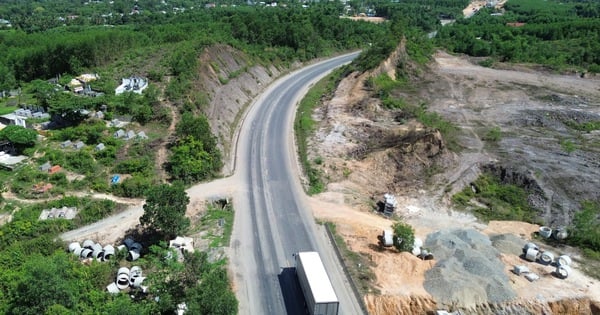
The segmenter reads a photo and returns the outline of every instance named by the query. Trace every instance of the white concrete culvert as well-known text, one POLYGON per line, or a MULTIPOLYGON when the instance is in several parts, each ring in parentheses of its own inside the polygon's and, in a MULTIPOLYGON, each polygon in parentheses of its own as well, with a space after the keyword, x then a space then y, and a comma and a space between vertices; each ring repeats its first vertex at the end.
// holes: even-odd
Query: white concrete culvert
POLYGON ((553 253, 548 251, 544 251, 540 256, 539 258, 539 262, 544 265, 548 265, 552 263, 554 260, 554 255, 553 253))
POLYGON ((516 294, 511 287, 509 279, 504 270, 504 265, 499 258, 500 252, 493 247, 489 238, 473 229, 457 229, 436 232, 428 235, 424 247, 428 248, 435 256, 437 260, 436 265, 426 273, 424 287, 434 298, 440 307, 456 306, 464 308, 472 308, 479 304, 491 302, 495 303, 507 301, 515 298, 516 294))

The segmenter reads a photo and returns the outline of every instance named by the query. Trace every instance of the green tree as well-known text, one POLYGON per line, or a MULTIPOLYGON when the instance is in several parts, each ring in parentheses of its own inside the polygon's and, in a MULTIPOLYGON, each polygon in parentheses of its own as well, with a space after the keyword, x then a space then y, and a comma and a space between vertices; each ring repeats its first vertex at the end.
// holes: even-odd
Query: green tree
POLYGON ((393 224, 392 228, 394 232, 393 242, 395 248, 399 251, 412 251, 414 244, 414 230, 411 226, 406 223, 398 222, 393 224))
POLYGON ((220 158, 220 154, 212 154, 208 152, 204 143, 196 139, 192 136, 188 136, 178 141, 176 146, 172 148, 172 154, 169 160, 168 170, 173 178, 182 180, 188 183, 209 178, 215 175, 222 165, 220 158))
POLYGON ((145 212, 139 221, 142 225, 163 233, 166 237, 171 237, 185 233, 190 224, 190 220, 185 215, 186 209, 190 199, 185 190, 182 182, 176 182, 172 185, 164 184, 152 187, 148 190, 146 202, 143 207, 145 212))
POLYGON ((34 130, 15 125, 9 125, 0 131, 0 140, 7 140, 11 142, 19 152, 26 148, 34 146, 38 135, 36 131, 34 130))
POLYGON ((591 249, 600 253, 600 204, 591 202, 582 202, 582 209, 574 215, 572 226, 570 230, 571 236, 569 240, 571 244, 591 249))

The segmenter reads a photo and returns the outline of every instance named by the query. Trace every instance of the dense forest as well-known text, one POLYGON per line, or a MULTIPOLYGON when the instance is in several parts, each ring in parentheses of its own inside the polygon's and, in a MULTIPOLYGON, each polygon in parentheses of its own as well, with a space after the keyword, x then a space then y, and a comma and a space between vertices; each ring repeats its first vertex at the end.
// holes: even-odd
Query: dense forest
POLYGON ((481 57, 488 56, 503 62, 520 62, 546 65, 557 70, 568 70, 600 72, 600 3, 596 1, 510 0, 504 6, 504 10, 497 12, 491 8, 482 9, 470 19, 459 19, 454 23, 438 30, 436 42, 452 51, 481 57))

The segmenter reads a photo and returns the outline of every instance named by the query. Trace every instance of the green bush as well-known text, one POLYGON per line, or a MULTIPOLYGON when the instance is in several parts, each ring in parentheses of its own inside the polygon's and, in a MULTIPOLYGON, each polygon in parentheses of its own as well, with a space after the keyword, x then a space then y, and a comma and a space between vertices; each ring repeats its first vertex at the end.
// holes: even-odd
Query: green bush
POLYGON ((402 252, 406 251, 408 252, 412 251, 414 244, 415 237, 414 234, 414 229, 409 224, 402 222, 397 222, 392 225, 394 235, 393 240, 394 246, 397 250, 402 252))

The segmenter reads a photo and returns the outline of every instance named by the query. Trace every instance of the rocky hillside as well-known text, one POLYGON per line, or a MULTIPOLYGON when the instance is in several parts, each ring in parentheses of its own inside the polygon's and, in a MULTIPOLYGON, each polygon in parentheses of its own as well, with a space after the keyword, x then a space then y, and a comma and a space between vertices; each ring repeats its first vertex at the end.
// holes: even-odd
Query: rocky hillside
MULTIPOLYGON (((541 73, 533 71, 496 70, 477 66, 465 59, 438 52, 428 67, 407 71, 418 74, 410 78, 410 85, 394 92, 394 96, 411 104, 423 104, 460 128, 454 144, 461 150, 448 151, 448 142, 438 131, 425 127, 400 109, 386 109, 368 81, 380 73, 395 74, 399 66, 412 67, 401 44, 391 57, 371 72, 351 74, 341 81, 336 91, 313 115, 319 122, 319 128, 312 140, 311 160, 321 160, 318 166, 328 184, 326 192, 315 197, 313 210, 320 220, 332 220, 349 248, 370 265, 370 273, 362 273, 358 280, 365 291, 365 302, 370 314, 427 314, 439 309, 460 310, 464 314, 594 314, 599 312, 600 283, 583 275, 577 265, 567 280, 556 279, 551 270, 532 262, 530 267, 541 275, 540 281, 531 282, 510 272, 514 265, 527 264, 520 256, 522 246, 540 226, 519 222, 479 222, 471 215, 454 211, 449 199, 453 194, 468 186, 484 171, 495 174, 501 181, 525 188, 529 194, 529 203, 539 209, 539 218, 551 226, 568 224, 581 199, 598 200, 600 167, 597 163, 598 133, 578 134, 565 127, 571 123, 597 120, 600 101, 599 82, 583 78, 541 73), (413 256, 376 248, 376 236, 393 222, 373 214, 383 194, 394 193, 399 202, 397 214, 415 228, 417 236, 425 240, 436 253, 434 261, 422 262, 413 256), (499 139, 488 141, 486 135, 492 127, 501 130, 499 139), (576 142, 575 151, 567 152, 560 145, 566 139, 576 142), (575 117, 574 112, 582 112, 575 121, 554 123, 564 117, 575 117), (563 99, 580 99, 575 103, 564 103, 563 99), (498 246, 498 236, 508 235, 498 246)), ((577 250, 569 248, 549 248, 573 256, 579 261, 577 250)))
POLYGON ((224 155, 224 174, 229 174, 232 170, 230 165, 232 144, 235 140, 235 128, 242 118, 242 114, 256 96, 268 85, 281 74, 282 70, 272 65, 267 67, 257 63, 253 59, 242 52, 226 45, 214 45, 205 49, 200 57, 199 79, 195 84, 198 89, 207 93, 208 103, 207 108, 203 109, 209 120, 213 132, 217 137, 224 155))

